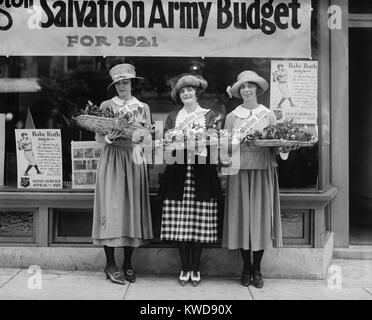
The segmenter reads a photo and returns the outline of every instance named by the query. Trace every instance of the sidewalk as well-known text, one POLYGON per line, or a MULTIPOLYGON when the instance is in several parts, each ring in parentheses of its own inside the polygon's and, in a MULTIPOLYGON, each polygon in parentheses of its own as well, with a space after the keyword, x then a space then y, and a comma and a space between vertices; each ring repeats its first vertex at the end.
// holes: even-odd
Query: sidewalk
POLYGON ((8 269, 0 268, 0 300, 13 300, 26 299, 37 300, 41 299, 50 300, 79 300, 83 299, 112 300, 268 300, 278 300, 285 299, 296 300, 300 299, 311 300, 315 299, 322 300, 372 300, 372 260, 333 260, 330 273, 334 277, 342 280, 341 287, 332 289, 328 284, 329 283, 336 287, 335 282, 324 280, 264 279, 266 285, 261 289, 257 289, 252 286, 247 288, 240 285, 239 278, 223 277, 204 277, 200 286, 195 288, 189 285, 182 287, 177 283, 177 275, 137 275, 137 283, 131 284, 127 283, 123 286, 113 284, 106 279, 103 272, 62 271, 50 270, 41 270, 41 289, 30 289, 29 285, 37 287, 40 283, 37 278, 37 273, 28 273, 28 269, 8 269), (341 270, 341 273, 334 273, 341 270))

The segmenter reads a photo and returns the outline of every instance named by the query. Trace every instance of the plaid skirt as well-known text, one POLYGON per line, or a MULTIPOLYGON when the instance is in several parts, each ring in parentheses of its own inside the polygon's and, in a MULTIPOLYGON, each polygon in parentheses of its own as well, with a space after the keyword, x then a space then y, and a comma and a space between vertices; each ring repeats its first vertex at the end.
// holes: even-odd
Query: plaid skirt
POLYGON ((182 241, 193 241, 205 243, 212 243, 217 241, 217 199, 212 199, 209 201, 196 201, 195 186, 194 169, 192 165, 188 165, 186 174, 183 197, 182 201, 165 199, 163 203, 163 209, 161 227, 161 240, 182 241))

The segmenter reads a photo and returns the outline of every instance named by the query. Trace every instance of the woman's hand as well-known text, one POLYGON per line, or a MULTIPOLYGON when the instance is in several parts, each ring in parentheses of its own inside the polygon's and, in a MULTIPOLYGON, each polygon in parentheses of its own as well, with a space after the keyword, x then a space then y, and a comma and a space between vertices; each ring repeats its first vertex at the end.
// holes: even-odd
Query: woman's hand
POLYGON ((288 158, 289 152, 295 150, 299 149, 299 144, 294 144, 296 145, 290 145, 279 148, 279 153, 282 160, 287 160, 288 158))
POLYGON ((107 134, 102 130, 98 128, 96 128, 96 133, 97 133, 104 136, 105 135, 107 134))
POLYGON ((113 140, 118 138, 121 137, 122 133, 121 130, 115 129, 113 129, 106 135, 109 140, 113 141, 113 140))
POLYGON ((297 142, 297 144, 282 146, 284 147, 279 148, 279 152, 284 153, 288 153, 288 152, 296 150, 300 148, 300 146, 297 142))

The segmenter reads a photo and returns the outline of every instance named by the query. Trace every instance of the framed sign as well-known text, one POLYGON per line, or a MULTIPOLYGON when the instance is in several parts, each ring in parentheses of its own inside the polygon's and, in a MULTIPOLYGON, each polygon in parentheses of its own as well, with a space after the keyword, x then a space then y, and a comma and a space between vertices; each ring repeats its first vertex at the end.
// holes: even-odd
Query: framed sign
POLYGON ((71 141, 72 170, 72 188, 79 189, 94 189, 96 180, 96 172, 98 165, 99 160, 102 150, 102 144, 95 141, 71 141))
POLYGON ((60 129, 15 129, 15 136, 17 149, 16 153, 17 159, 17 188, 40 189, 62 189, 62 158, 61 135, 60 129))
POLYGON ((318 61, 299 61, 295 60, 289 61, 279 60, 271 60, 271 74, 270 107, 276 115, 279 122, 292 119, 294 123, 300 124, 313 125, 317 124, 318 110, 318 61))

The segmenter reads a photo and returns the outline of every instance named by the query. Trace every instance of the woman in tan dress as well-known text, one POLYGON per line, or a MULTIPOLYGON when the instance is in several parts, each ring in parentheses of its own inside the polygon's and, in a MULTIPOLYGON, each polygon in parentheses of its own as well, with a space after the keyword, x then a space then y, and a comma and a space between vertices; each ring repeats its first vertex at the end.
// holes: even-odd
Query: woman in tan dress
MULTIPOLYGON (((276 167, 275 150, 267 147, 251 147, 237 144, 240 155, 240 167, 237 174, 228 176, 223 233, 223 246, 229 249, 240 249, 244 264, 241 283, 244 287, 252 283, 256 288, 262 288, 263 282, 260 267, 262 257, 265 249, 272 248, 273 244, 279 248, 282 244, 280 211, 279 188, 276 167), (251 251, 253 251, 253 267, 251 263, 251 251)), ((260 130, 267 126, 276 124, 275 113, 257 102, 257 95, 261 94, 268 89, 268 84, 265 79, 250 71, 243 71, 239 75, 236 83, 227 91, 233 96, 243 99, 243 103, 227 115, 225 126, 228 130, 241 129, 243 125, 249 126, 245 129, 260 130)))
MULTIPOLYGON (((124 284, 124 277, 131 282, 135 282, 136 276, 132 266, 131 259, 134 247, 139 247, 147 240, 153 238, 150 204, 146 164, 134 161, 133 156, 136 143, 122 138, 120 131, 114 130, 106 135, 96 133, 96 140, 104 144, 97 170, 97 177, 94 201, 94 212, 92 236, 94 245, 100 245, 104 247, 107 262, 105 273, 108 279, 117 284, 124 284), (124 247, 123 274, 118 271, 114 258, 115 247, 124 247)), ((137 79, 134 67, 129 64, 120 64, 109 70, 113 81, 109 87, 114 84, 118 95, 102 103, 100 109, 112 108, 113 112, 121 111, 125 112, 130 111, 136 114, 136 122, 142 122, 151 123, 150 111, 148 105, 141 102, 132 96, 132 80, 137 79)))

